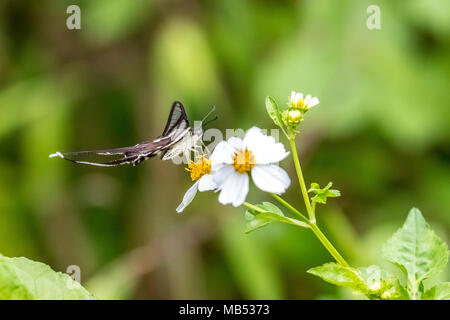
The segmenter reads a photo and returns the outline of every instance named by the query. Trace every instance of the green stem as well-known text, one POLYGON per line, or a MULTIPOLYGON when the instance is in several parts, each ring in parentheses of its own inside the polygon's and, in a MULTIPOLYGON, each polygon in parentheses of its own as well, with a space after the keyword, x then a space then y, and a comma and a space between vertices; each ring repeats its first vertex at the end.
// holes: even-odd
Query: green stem
POLYGON ((316 223, 315 214, 315 205, 311 207, 311 205, 303 175, 298 156, 295 142, 295 138, 291 138, 293 139, 289 139, 290 145, 299 183, 305 204, 308 214, 310 227, 311 229, 319 240, 333 257, 337 262, 344 266, 349 267, 349 264, 345 260, 339 253, 319 228, 316 223))
POLYGON ((315 223, 311 223, 310 225, 311 229, 324 246, 329 252, 337 262, 346 267, 349 267, 349 265, 345 260, 334 247, 331 243, 326 237, 315 223))
POLYGON ((244 202, 243 205, 249 208, 259 212, 262 213, 266 212, 266 211, 254 205, 247 202, 244 202))
POLYGON ((303 197, 306 207, 309 218, 312 223, 315 223, 315 215, 310 202, 307 190, 301 168, 295 142, 295 139, 289 139, 293 158, 298 178, 299 183, 303 197))
POLYGON ((277 195, 272 193, 271 195, 277 200, 281 203, 287 208, 298 215, 303 218, 310 227, 314 233, 324 246, 335 259, 336 261, 345 266, 349 266, 348 264, 322 232, 317 225, 317 224, 310 221, 302 214, 296 209, 286 201, 277 195))
MULTIPOLYGON (((302 214, 291 205, 283 199, 275 194, 271 195, 290 210, 302 217, 309 226, 319 240, 329 252, 337 262, 344 266, 350 266, 345 260, 339 253, 319 228, 316 223, 311 222, 302 214)), ((262 213, 267 211, 247 202, 244 202, 243 205, 249 208, 262 213)), ((307 227, 302 225, 298 225, 302 227, 307 227)), ((292 219, 291 219, 293 221, 297 221, 292 219)), ((295 224, 297 223, 292 223, 295 224)))
POLYGON ((301 213, 286 201, 279 196, 279 195, 272 193, 270 194, 278 201, 282 204, 292 212, 296 214, 301 217, 304 221, 309 223, 309 220, 301 213))

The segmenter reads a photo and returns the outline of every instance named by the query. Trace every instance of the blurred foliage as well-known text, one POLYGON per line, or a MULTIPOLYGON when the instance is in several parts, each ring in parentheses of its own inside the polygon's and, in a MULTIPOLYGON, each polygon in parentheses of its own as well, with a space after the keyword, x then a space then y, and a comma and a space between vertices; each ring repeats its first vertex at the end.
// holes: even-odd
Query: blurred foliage
POLYGON ((54 271, 47 265, 27 259, 23 257, 15 258, 8 258, 0 255, 0 300, 53 300, 57 299, 64 300, 89 300, 95 298, 88 292, 76 281, 66 274, 54 271))
POLYGON ((450 282, 443 282, 429 286, 425 284, 426 280, 440 273, 448 263, 449 253, 447 244, 440 239, 428 225, 419 209, 412 207, 402 228, 398 229, 393 235, 383 246, 382 257, 397 267, 402 274, 403 278, 399 278, 375 265, 358 269, 333 262, 312 268, 308 272, 338 286, 346 287, 362 293, 372 300, 417 300, 421 299, 430 300, 448 299, 450 295, 450 282))
MULTIPOLYGON (((263 103, 267 94, 286 102, 291 89, 318 96, 321 102, 304 120, 298 144, 307 182, 314 180, 324 185, 331 179, 343 195, 318 208, 318 218, 349 261, 361 265, 378 264, 381 244, 402 221, 409 208, 417 206, 443 240, 450 227, 449 115, 450 83, 450 2, 446 0, 309 1, 169 0, 165 1, 79 0, 82 30, 67 30, 66 24, 68 0, 5 0, 0 2, 0 250, 6 256, 25 256, 48 264, 63 273, 69 265, 80 265, 82 282, 98 298, 251 298, 338 299, 357 298, 304 272, 310 268, 333 260, 310 233, 288 226, 269 226, 245 236, 244 210, 221 206, 213 193, 201 193, 181 216, 174 211, 191 182, 182 168, 155 158, 136 167, 93 168, 47 159, 50 152, 132 145, 160 134, 172 100, 185 102, 191 120, 201 119, 214 104, 221 119, 212 125, 224 128, 272 127, 263 103), (373 3, 381 7, 381 30, 366 29, 366 8, 373 3)), ((293 187, 285 195, 291 203, 302 203, 293 187)), ((265 201, 264 195, 252 189, 249 199, 253 202, 265 201)), ((285 161, 282 166, 294 174, 292 163, 285 161)))

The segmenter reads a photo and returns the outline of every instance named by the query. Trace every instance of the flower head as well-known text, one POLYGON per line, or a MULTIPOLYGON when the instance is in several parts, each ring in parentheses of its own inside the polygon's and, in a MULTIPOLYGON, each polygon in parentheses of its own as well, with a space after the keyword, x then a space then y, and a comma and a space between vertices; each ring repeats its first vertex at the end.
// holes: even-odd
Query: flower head
POLYGON ((238 173, 245 173, 251 171, 251 170, 255 165, 255 158, 252 152, 246 148, 247 149, 242 149, 237 151, 234 156, 233 159, 233 163, 232 165, 238 173))
POLYGON ((204 191, 215 190, 216 186, 211 174, 212 160, 207 159, 203 154, 197 162, 191 161, 191 162, 186 169, 190 174, 191 180, 196 182, 187 190, 184 196, 182 201, 176 210, 179 214, 191 203, 195 196, 198 191, 202 192, 204 191))
POLYGON ((303 98, 303 94, 292 91, 290 96, 289 99, 289 105, 291 108, 305 110, 305 111, 313 107, 318 104, 319 104, 319 99, 316 97, 311 97, 311 95, 307 95, 306 98, 303 98))
POLYGON ((206 174, 209 174, 211 170, 211 160, 207 159, 204 155, 202 155, 199 161, 195 162, 191 160, 191 162, 186 169, 186 171, 190 172, 190 176, 192 180, 192 181, 196 181, 206 174))
POLYGON ((249 190, 249 177, 248 173, 251 173, 252 179, 256 186, 263 191, 281 194, 290 186, 290 179, 286 172, 277 165, 276 163, 284 159, 289 153, 284 148, 283 144, 276 142, 274 138, 263 134, 259 128, 253 127, 247 131, 244 140, 234 136, 226 141, 220 142, 216 147, 211 156, 214 169, 212 173, 213 179, 217 187, 217 191, 220 191, 219 202, 223 204, 231 204, 234 206, 239 206, 244 202, 249 190))
POLYGON ((303 116, 302 112, 297 109, 292 109, 287 112, 287 120, 288 122, 293 124, 297 124, 302 120, 302 116, 303 116))

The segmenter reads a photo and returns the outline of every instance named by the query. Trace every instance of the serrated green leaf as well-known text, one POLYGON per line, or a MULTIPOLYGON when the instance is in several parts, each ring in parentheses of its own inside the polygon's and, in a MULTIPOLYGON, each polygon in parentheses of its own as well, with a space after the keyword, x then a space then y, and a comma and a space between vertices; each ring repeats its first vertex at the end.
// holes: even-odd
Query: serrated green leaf
POLYGON ((255 230, 260 228, 272 222, 277 221, 304 227, 309 229, 309 225, 301 221, 284 216, 283 211, 275 205, 269 202, 264 202, 255 206, 266 211, 262 212, 251 209, 248 209, 245 214, 245 218, 247 222, 245 233, 248 233, 255 230))
POLYGON ((272 97, 268 96, 267 96, 265 101, 266 109, 268 114, 275 124, 281 128, 283 128, 283 125, 281 115, 278 107, 276 103, 272 97))
POLYGON ((450 300, 450 282, 442 282, 431 288, 424 293, 422 299, 425 300, 450 300))
POLYGON ((413 208, 409 213, 406 221, 402 227, 387 241, 382 250, 383 257, 401 269, 408 279, 408 289, 412 298, 418 298, 419 290, 422 281, 429 277, 438 273, 446 266, 449 254, 447 246, 434 232, 426 222, 421 213, 418 209, 413 208))
POLYGON ((72 279, 69 275, 54 271, 48 266, 42 263, 33 261, 23 257, 11 258, 0 256, 0 300, 30 300, 34 299, 45 300, 59 300, 63 299, 78 300, 95 299, 92 295, 77 282, 72 279))
POLYGON ((310 269, 307 272, 317 276, 328 282, 339 286, 346 287, 358 292, 366 295, 369 299, 378 300, 393 300, 408 299, 408 295, 406 289, 402 287, 398 279, 394 276, 388 273, 377 266, 370 266, 366 268, 360 268, 359 270, 351 267, 346 267, 336 263, 328 263, 321 266, 310 269))
POLYGON ((358 270, 350 267, 346 267, 336 263, 327 263, 321 266, 312 268, 307 271, 309 273, 319 277, 328 282, 340 286, 345 287, 364 293, 367 291, 366 286, 358 270))

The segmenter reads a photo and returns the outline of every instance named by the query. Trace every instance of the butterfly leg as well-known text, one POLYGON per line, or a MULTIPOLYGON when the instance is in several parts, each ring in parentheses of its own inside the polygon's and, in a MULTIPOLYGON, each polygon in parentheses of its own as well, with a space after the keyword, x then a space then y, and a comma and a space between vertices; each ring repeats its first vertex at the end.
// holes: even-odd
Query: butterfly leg
POLYGON ((208 148, 203 141, 204 140, 200 140, 202 145, 204 148, 205 151, 206 149, 206 153, 208 156, 208 158, 211 154, 210 150, 208 148))
POLYGON ((135 166, 137 165, 146 159, 146 157, 142 155, 140 155, 136 157, 137 158, 132 161, 132 165, 135 166))

